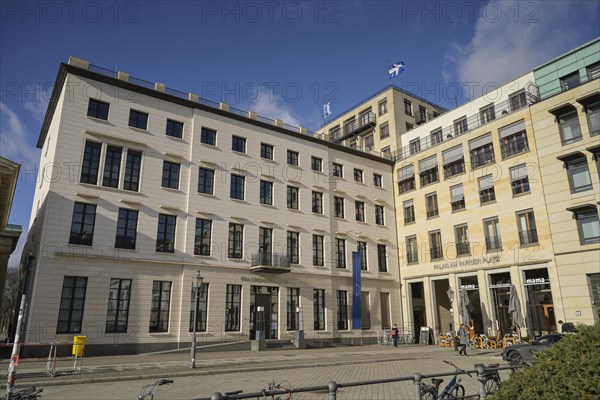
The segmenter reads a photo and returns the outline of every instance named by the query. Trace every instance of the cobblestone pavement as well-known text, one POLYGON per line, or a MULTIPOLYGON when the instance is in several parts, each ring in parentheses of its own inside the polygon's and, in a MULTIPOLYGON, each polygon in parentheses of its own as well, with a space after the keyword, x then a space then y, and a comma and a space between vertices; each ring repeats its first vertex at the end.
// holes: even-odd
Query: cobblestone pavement
MULTIPOLYGON (((469 357, 461 357, 451 349, 429 346, 407 345, 397 348, 374 345, 304 350, 272 350, 261 352, 242 351, 228 352, 197 353, 197 369, 189 370, 189 352, 183 352, 127 356, 97 357, 85 359, 81 373, 76 375, 60 375, 53 378, 39 374, 33 365, 20 369, 18 379, 19 386, 34 385, 44 388, 43 399, 70 400, 109 399, 136 399, 142 386, 166 377, 175 380, 174 384, 157 388, 156 399, 189 399, 209 397, 211 393, 239 390, 246 392, 259 392, 267 387, 271 381, 292 387, 328 385, 329 380, 344 383, 409 376, 417 372, 424 374, 452 372, 452 368, 441 360, 450 360, 463 369, 474 369, 474 364, 501 362, 498 350, 472 350, 469 357)), ((414 390, 412 382, 398 382, 338 389, 338 399, 412 399, 414 390)), ((477 394, 477 379, 464 376, 463 381, 467 394, 477 394)), ((327 392, 294 394, 292 399, 327 399, 327 392)), ((508 373, 502 372, 503 379, 507 378, 508 373)), ((451 378, 445 377, 445 383, 451 378)))

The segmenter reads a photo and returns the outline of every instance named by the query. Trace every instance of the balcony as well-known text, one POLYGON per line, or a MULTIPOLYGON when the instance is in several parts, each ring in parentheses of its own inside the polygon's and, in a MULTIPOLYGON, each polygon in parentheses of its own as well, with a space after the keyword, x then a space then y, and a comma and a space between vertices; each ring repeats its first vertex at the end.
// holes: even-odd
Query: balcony
POLYGON ((470 253, 470 247, 469 243, 456 243, 457 253, 458 256, 465 255, 469 255, 470 253))
POLYGON ((502 245, 500 236, 490 236, 485 239, 486 247, 486 249, 488 252, 496 250, 500 250, 502 249, 502 245))
POLYGON ((351 121, 343 124, 343 129, 330 137, 330 141, 331 140, 338 143, 349 138, 350 137, 361 134, 365 130, 369 128, 373 128, 376 124, 376 116, 374 112, 370 111, 366 113, 359 116, 358 119, 354 119, 351 121))
POLYGON ((259 252, 251 255, 251 266, 250 270, 253 272, 284 273, 291 271, 290 267, 290 263, 287 254, 282 254, 266 252, 259 252))
POLYGON ((439 260, 443 258, 443 254, 442 247, 432 247, 430 250, 430 254, 431 260, 439 260))

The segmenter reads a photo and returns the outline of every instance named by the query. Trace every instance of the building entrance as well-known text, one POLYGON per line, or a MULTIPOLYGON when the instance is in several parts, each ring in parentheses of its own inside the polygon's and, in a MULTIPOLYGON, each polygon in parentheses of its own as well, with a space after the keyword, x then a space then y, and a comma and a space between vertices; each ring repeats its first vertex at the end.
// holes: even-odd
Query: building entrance
POLYGON ((250 340, 256 339, 256 334, 257 330, 264 330, 265 339, 278 339, 278 287, 256 286, 251 286, 250 322, 250 340))
POLYGON ((502 334, 510 332, 512 327, 512 323, 508 310, 510 298, 510 286, 511 288, 510 272, 505 273, 491 274, 490 277, 490 286, 494 308, 494 312, 492 330, 489 334, 496 335, 498 331, 502 334))
POLYGON ((482 309, 481 304, 478 281, 477 276, 471 276, 467 277, 460 277, 460 289, 466 289, 470 301, 473 308, 473 310, 470 314, 471 320, 470 327, 474 329, 474 332, 478 334, 485 333, 483 325, 482 309))
POLYGON ((423 282, 417 282, 413 283, 409 283, 412 309, 414 335, 416 344, 420 342, 420 328, 427 326, 427 322, 425 309, 424 292, 424 287, 423 282))
POLYGON ((553 300, 547 268, 525 271, 525 284, 527 295, 527 310, 528 314, 526 324, 535 337, 556 331, 556 323, 554 309, 553 300))

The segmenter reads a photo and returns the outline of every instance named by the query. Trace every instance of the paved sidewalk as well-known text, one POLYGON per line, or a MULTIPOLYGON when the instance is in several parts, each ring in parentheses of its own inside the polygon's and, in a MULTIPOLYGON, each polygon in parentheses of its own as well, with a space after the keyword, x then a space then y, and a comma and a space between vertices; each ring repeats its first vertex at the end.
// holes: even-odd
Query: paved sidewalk
MULTIPOLYGON (((189 349, 185 351, 126 356, 94 357, 85 359, 81 373, 76 375, 60 375, 53 378, 39 373, 46 363, 20 364, 17 379, 18 386, 35 385, 44 388, 44 399, 67 399, 135 398, 141 386, 160 378, 171 378, 177 380, 174 385, 160 387, 158 399, 169 398, 176 399, 206 397, 216 391, 222 392, 241 389, 247 392, 256 392, 266 388, 268 381, 288 381, 291 387, 325 385, 331 380, 338 382, 352 382, 412 375, 416 372, 424 373, 452 372, 452 367, 442 363, 443 359, 451 360, 464 369, 473 369, 474 364, 480 362, 486 363, 501 362, 498 350, 471 350, 471 357, 460 357, 453 349, 418 345, 403 345, 396 349, 389 345, 369 345, 300 350, 292 349, 259 352, 243 351, 219 352, 197 352, 197 369, 189 369, 189 349)), ((396 383, 341 389, 339 398, 373 399, 378 398, 400 399, 412 397, 412 383, 396 383)), ((477 392, 476 379, 465 377, 465 386, 470 394, 477 392)), ((306 394, 297 394, 293 399, 314 398, 306 394)), ((63 364, 58 370, 68 370, 73 366, 63 364)), ((2 386, 6 380, 6 371, 2 371, 2 386)))

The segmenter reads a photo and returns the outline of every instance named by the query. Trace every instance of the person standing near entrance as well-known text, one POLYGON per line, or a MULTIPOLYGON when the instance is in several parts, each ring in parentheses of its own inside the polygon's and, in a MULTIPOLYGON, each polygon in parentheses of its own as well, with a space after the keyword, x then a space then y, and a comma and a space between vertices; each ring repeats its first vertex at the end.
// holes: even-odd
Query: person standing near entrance
POLYGON ((396 324, 394 324, 390 332, 390 333, 394 347, 398 347, 397 344, 398 346, 399 331, 396 324))
POLYGON ((460 342, 461 348, 459 352, 459 355, 463 355, 468 356, 466 352, 466 348, 468 337, 467 328, 461 323, 458 331, 458 335, 460 339, 460 342))

